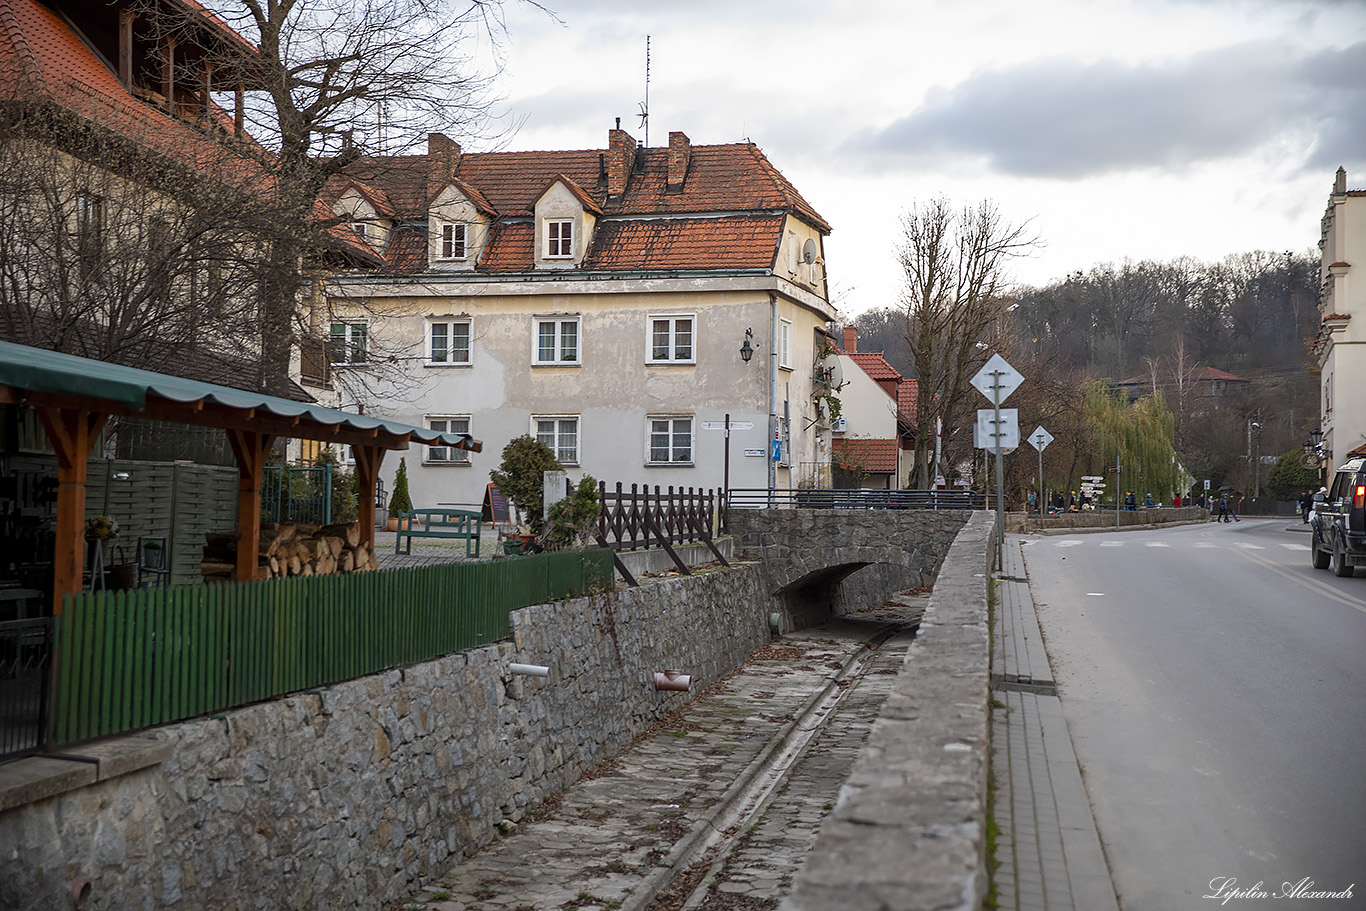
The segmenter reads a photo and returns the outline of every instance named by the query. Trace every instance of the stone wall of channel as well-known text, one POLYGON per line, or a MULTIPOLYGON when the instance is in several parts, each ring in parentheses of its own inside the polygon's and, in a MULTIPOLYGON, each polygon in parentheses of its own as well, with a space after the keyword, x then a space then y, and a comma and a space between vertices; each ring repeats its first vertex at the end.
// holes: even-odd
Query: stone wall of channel
POLYGON ((766 593, 757 566, 743 565, 730 570, 664 581, 631 590, 527 608, 512 614, 512 641, 158 730, 174 749, 163 763, 0 813, 0 908, 66 908, 72 882, 91 880, 90 909, 379 909, 403 897, 627 744, 688 696, 653 689, 653 673, 675 666, 692 675, 694 692, 720 678, 769 641, 766 593), (550 667, 549 678, 510 674, 513 662, 550 667))

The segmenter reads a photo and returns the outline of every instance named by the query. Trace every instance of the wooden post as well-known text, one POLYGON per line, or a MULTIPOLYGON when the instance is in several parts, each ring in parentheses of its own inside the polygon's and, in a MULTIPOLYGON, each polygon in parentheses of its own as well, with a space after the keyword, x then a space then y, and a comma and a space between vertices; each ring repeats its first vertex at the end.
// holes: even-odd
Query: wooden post
POLYGON ((61 614, 63 597, 81 589, 85 545, 84 536, 85 529, 86 475, 90 449, 104 425, 107 415, 91 411, 47 406, 35 409, 58 458, 58 484, 53 576, 53 617, 61 614))
POLYGON ((352 446, 357 472, 358 519, 361 540, 372 554, 374 550, 376 515, 376 487, 381 463, 386 451, 378 446, 352 446))
POLYGON ((251 581, 257 579, 261 512, 261 493, 263 468, 274 441, 274 435, 258 432, 229 429, 227 435, 238 465, 239 477, 238 508, 238 542, 235 578, 240 581, 251 581))

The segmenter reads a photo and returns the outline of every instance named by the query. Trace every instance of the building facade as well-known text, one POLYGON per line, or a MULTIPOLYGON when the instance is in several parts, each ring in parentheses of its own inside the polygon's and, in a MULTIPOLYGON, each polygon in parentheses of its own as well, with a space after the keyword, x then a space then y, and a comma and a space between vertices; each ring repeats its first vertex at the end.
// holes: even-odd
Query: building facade
POLYGON ((822 241, 831 228, 752 143, 693 146, 682 132, 671 133, 668 148, 646 149, 617 127, 602 151, 470 153, 440 134, 431 135, 426 154, 360 161, 330 188, 329 203, 386 262, 384 269, 333 275, 328 284, 327 340, 333 383, 340 397, 371 412, 439 429, 473 433, 486 443, 482 456, 432 448, 407 456, 411 496, 415 505, 479 504, 506 442, 528 434, 549 444, 574 480, 587 473, 604 482, 683 488, 828 486, 831 431, 820 407, 826 373, 818 369, 834 310, 827 298, 822 241))
POLYGON ((1366 443, 1366 326, 1366 189, 1348 190, 1345 169, 1338 169, 1323 221, 1319 248, 1321 252, 1320 327, 1312 348, 1320 370, 1320 410, 1325 454, 1331 467, 1366 443))

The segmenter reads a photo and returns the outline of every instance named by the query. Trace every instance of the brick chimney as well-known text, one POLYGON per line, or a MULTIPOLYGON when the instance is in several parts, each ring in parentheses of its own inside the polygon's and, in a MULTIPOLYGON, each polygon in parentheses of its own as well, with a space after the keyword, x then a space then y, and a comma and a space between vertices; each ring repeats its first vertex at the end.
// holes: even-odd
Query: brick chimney
POLYGON ((681 192, 690 162, 691 147, 689 138, 682 131, 674 131, 669 133, 667 189, 681 192))
POLYGON ((846 354, 852 354, 857 353, 857 331, 856 327, 846 327, 844 330, 844 340, 843 347, 846 354))
POLYGON ((427 146, 428 168, 427 190, 429 200, 438 193, 449 183, 459 166, 462 152, 460 145, 440 132, 429 133, 427 146))
POLYGON ((620 129, 620 118, 616 118, 617 127, 609 131, 609 145, 607 159, 608 182, 607 187, 607 196, 619 196, 625 192, 634 163, 637 145, 635 139, 626 132, 620 129))

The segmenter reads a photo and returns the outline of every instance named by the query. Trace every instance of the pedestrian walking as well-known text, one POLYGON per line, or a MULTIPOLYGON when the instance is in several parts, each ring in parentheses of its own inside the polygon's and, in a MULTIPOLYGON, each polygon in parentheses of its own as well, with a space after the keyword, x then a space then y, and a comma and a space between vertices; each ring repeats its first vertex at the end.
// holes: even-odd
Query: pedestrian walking
POLYGON ((1228 523, 1230 521, 1229 516, 1229 502, 1226 494, 1221 493, 1218 502, 1218 516, 1217 521, 1228 523))

